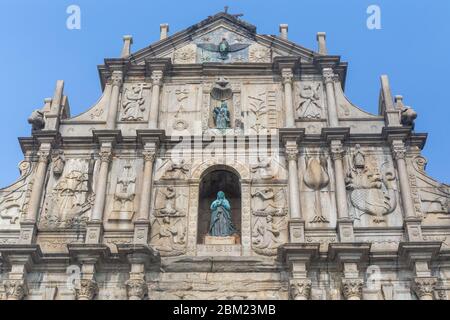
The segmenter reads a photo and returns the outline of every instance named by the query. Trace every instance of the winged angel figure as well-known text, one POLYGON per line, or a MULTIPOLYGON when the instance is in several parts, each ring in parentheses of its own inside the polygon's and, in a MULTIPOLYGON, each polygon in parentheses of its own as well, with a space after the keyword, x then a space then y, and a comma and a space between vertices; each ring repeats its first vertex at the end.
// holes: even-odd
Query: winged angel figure
POLYGON ((249 44, 236 44, 230 45, 227 40, 223 38, 219 45, 208 43, 198 44, 199 47, 207 51, 214 52, 216 52, 220 54, 219 58, 222 60, 227 60, 229 57, 229 53, 233 52, 237 52, 245 49, 251 45, 249 44))

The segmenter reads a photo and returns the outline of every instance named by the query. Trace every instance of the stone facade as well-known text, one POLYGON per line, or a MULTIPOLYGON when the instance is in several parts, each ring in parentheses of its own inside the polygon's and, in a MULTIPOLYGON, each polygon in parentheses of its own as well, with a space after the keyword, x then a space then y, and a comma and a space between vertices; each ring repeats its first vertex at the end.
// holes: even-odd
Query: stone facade
POLYGON ((258 35, 255 27, 227 13, 220 13, 172 36, 162 35, 162 41, 132 54, 130 36, 126 36, 121 58, 107 59, 99 69, 103 93, 99 101, 85 113, 71 117, 63 81, 58 81, 54 96, 30 116, 32 136, 19 139, 25 158, 19 166, 21 175, 15 184, 0 190, 0 298, 12 300, 29 299, 151 299, 349 299, 398 299, 447 300, 450 292, 450 186, 435 181, 425 173, 426 159, 420 154, 428 136, 414 131, 415 111, 404 105, 402 96, 392 97, 387 76, 381 76, 379 114, 372 115, 353 105, 344 95, 347 66, 338 56, 326 55, 325 35, 320 32, 318 53, 288 41, 286 25, 280 36, 258 35), (228 195, 237 232, 233 238, 215 239, 208 237, 209 204, 219 189, 228 195), (213 110, 224 101, 229 109, 229 127, 216 128, 213 110), (223 39, 227 41, 227 50, 220 50, 223 39))

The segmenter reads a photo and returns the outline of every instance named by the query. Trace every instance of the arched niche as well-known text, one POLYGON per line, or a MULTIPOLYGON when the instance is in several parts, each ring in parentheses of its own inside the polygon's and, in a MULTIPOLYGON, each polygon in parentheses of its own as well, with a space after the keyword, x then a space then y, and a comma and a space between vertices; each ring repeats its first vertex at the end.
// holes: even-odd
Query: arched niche
POLYGON ((223 191, 231 204, 232 218, 233 223, 237 231, 236 235, 240 245, 241 230, 242 228, 242 194, 241 179, 238 173, 233 168, 225 166, 214 166, 205 171, 200 180, 199 189, 198 223, 197 242, 199 244, 204 244, 204 238, 209 232, 211 220, 211 212, 210 207, 213 201, 216 200, 218 192, 223 191))
MULTIPOLYGON (((200 186, 203 179, 210 173, 217 170, 224 170, 233 173, 239 178, 241 194, 240 209, 241 207, 240 234, 241 242, 239 252, 233 254, 240 255, 251 255, 251 215, 250 204, 251 200, 250 193, 250 180, 251 175, 249 167, 238 161, 228 161, 223 158, 211 158, 207 160, 199 160, 193 163, 191 174, 189 181, 189 204, 188 227, 188 232, 187 255, 220 255, 219 248, 213 248, 213 246, 206 246, 199 243, 198 238, 202 239, 204 235, 200 235, 198 226, 199 222, 200 201, 200 186), (200 247, 202 252, 197 251, 200 247)), ((206 221, 210 221, 209 215, 206 221)))

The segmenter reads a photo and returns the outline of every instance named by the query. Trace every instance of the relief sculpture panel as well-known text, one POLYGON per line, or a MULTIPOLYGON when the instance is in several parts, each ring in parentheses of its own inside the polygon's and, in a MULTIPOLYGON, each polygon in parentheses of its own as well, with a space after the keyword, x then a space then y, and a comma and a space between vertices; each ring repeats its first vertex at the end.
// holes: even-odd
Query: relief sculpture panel
POLYGON ((76 228, 84 228, 88 217, 87 213, 92 208, 94 197, 92 189, 92 181, 93 165, 92 161, 79 159, 68 159, 64 168, 64 172, 59 179, 55 180, 55 183, 46 198, 43 209, 43 213, 38 224, 41 229, 76 228))
POLYGON ((154 207, 152 220, 151 243, 152 247, 159 251, 162 256, 177 256, 185 253, 187 240, 186 219, 188 207, 188 188, 169 186, 165 187, 160 187, 156 189, 155 203, 154 207))

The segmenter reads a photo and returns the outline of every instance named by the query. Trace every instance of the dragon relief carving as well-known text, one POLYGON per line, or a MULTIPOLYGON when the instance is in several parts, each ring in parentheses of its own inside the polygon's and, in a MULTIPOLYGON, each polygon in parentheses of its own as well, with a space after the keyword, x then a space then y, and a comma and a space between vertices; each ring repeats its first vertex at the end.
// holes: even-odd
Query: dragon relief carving
MULTIPOLYGON (((393 172, 387 170, 383 173, 380 173, 380 170, 369 165, 367 163, 365 154, 360 150, 360 146, 356 145, 356 152, 353 157, 352 167, 345 181, 348 192, 349 190, 350 199, 355 211, 354 217, 358 219, 365 214, 373 216, 373 223, 380 223, 385 222, 385 216, 393 213, 397 206, 397 193, 395 181, 395 176, 393 172)), ((387 164, 385 163, 381 167, 381 169, 387 164)))
POLYGON ((44 204, 43 214, 40 218, 39 224, 40 228, 46 229, 73 228, 77 229, 84 228, 88 219, 86 215, 93 205, 94 198, 92 188, 92 181, 93 163, 79 159, 70 159, 66 165, 64 170, 65 172, 59 180, 55 184, 51 192, 48 196, 44 204))

